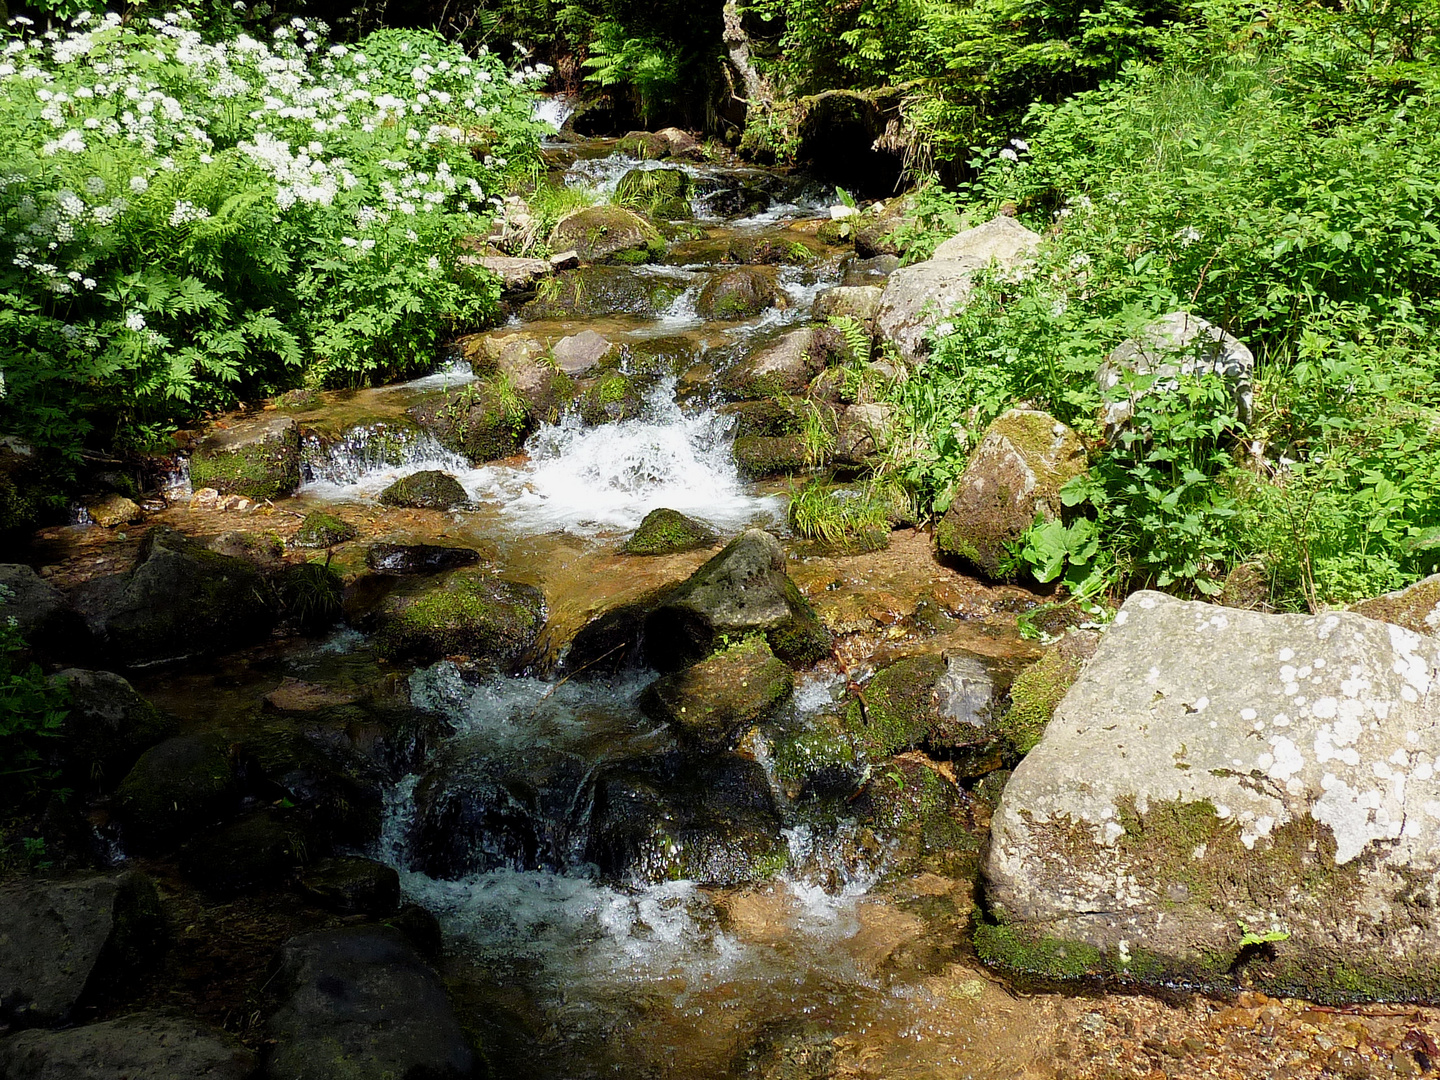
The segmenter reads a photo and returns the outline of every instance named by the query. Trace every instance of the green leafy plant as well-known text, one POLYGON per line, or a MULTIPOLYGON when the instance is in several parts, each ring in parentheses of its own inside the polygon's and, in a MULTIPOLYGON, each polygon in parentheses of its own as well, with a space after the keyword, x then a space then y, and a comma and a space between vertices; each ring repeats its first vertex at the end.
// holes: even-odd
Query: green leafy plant
POLYGON ((50 751, 67 714, 68 695, 63 686, 53 685, 47 680, 38 664, 21 662, 26 646, 14 618, 4 618, 4 597, 0 595, 0 793, 0 805, 19 806, 38 795, 64 792, 58 788, 59 772, 50 751))

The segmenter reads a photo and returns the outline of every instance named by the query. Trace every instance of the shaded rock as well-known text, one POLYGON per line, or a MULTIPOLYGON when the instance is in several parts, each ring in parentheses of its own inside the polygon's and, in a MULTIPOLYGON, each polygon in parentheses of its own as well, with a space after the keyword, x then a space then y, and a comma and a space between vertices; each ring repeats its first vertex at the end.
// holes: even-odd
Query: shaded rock
POLYGON ((815 468, 820 462, 812 460, 811 451, 804 439, 798 436, 767 437, 763 436, 740 436, 732 443, 732 453, 741 476, 752 480, 791 475, 815 468))
POLYGON ((615 345, 596 331, 587 329, 559 340, 550 351, 555 363, 561 371, 571 375, 580 375, 598 366, 617 351, 615 345))
POLYGON ((1046 649, 1039 660, 1019 673, 1010 688, 1010 705, 1003 721, 1004 731, 1015 751, 1020 754, 1028 753, 1039 741, 1055 710, 1098 646, 1100 636, 1094 631, 1069 632, 1046 649))
POLYGON ((804 430, 804 417, 802 409, 793 402, 772 398, 727 403, 718 410, 723 414, 735 418, 735 436, 740 437, 752 436, 777 437, 797 435, 804 430))
POLYGON ((523 320, 567 320, 625 315, 655 316, 669 306, 684 290, 684 282, 677 279, 638 273, 624 267, 588 266, 559 273, 537 293, 536 298, 523 306, 519 313, 523 320))
POLYGON ((300 879, 300 890, 307 900, 329 910, 348 915, 358 914, 387 919, 400 911, 400 887, 398 873, 391 867, 371 859, 349 856, 338 856, 321 860, 306 871, 300 879))
POLYGON ((641 885, 682 878, 713 885, 733 885, 766 878, 784 868, 787 848, 780 834, 780 819, 764 769, 756 762, 731 754, 671 755, 628 762, 603 768, 596 782, 591 832, 584 856, 610 881, 641 885))
POLYGON ((715 274, 704 285, 695 304, 702 318, 718 320, 736 320, 755 315, 775 304, 777 298, 776 275, 772 268, 756 266, 742 266, 715 274))
POLYGON ((1179 388, 1179 377, 1211 374, 1221 377, 1232 391, 1236 419, 1242 424, 1249 424, 1253 413, 1252 379, 1255 360, 1250 350, 1233 336, 1201 318, 1185 312, 1173 312, 1148 324, 1135 338, 1127 339, 1113 350, 1095 374, 1098 387, 1111 399, 1102 412, 1107 431, 1126 424, 1132 418, 1138 398, 1158 393, 1172 393, 1179 388), (1117 396, 1113 393, 1127 374, 1156 377, 1147 388, 1117 396))
POLYGON ((557 223, 548 240, 549 247, 556 251, 574 249, 582 261, 590 263, 609 262, 638 263, 655 261, 664 254, 665 242, 653 226, 642 216, 620 206, 592 206, 573 212, 557 223))
POLYGON ((537 747, 523 757, 496 757, 492 743, 472 738, 449 743, 415 789, 414 866, 430 876, 447 880, 498 869, 530 870, 558 870, 566 865, 575 831, 583 823, 574 819, 580 804, 577 794, 588 774, 587 763, 572 755, 537 747))
POLYGON ((461 256, 460 263, 495 275, 501 279, 503 292, 519 292, 531 288, 541 279, 550 275, 555 269, 547 259, 542 259, 508 256, 461 256))
MULTIPOLYGON (((163 936, 163 922, 154 885, 148 878, 134 870, 67 879, 26 878, 0 887, 0 1023, 17 1028, 65 1023, 78 1003, 147 968, 158 958, 158 945, 163 936)), ((8 1042, 0 1042, 0 1063, 11 1053, 8 1042)))
POLYGON ((357 693, 334 689, 321 684, 303 681, 287 675, 276 689, 265 695, 263 700, 266 707, 281 712, 306 712, 331 706, 352 704, 359 699, 357 693))
POLYGON ((292 494, 300 484, 300 441, 298 424, 293 417, 273 412, 236 420, 230 427, 210 432, 196 448, 190 460, 190 474, 193 489, 211 488, 223 495, 236 494, 255 500, 274 500, 292 494))
POLYGON ((118 1077, 151 1080, 249 1080, 254 1074, 255 1058, 233 1035, 179 1015, 166 1012, 142 1012, 107 1022, 52 1032, 28 1031, 0 1041, 0 1074, 10 1080, 114 1080, 118 1077))
POLYGON ((830 653, 829 635, 785 571, 785 552, 776 538, 760 530, 749 530, 733 541, 672 592, 646 618, 644 628, 646 657, 660 671, 673 671, 705 658, 727 637, 736 638, 763 633, 775 655, 793 664, 810 663, 830 653))
POLYGON ((863 466, 889 449, 893 438, 893 406, 882 404, 852 404, 839 416, 834 458, 838 463, 856 466, 863 466))
POLYGON ((846 805, 855 819, 883 841, 887 849, 886 866, 893 874, 913 874, 926 870, 954 878, 973 873, 984 835, 974 824, 971 798, 941 771, 942 767, 919 754, 904 754, 877 767, 859 795, 846 805))
POLYGON ((699 159, 704 158, 703 149, 697 139, 689 133, 676 127, 671 126, 659 130, 656 134, 666 141, 671 156, 676 158, 699 159))
POLYGON ((366 555, 366 565, 377 573, 393 575, 411 575, 434 574, 476 564, 482 558, 476 549, 440 545, 379 543, 370 546, 366 555))
POLYGON ((841 287, 851 288, 873 286, 883 288, 890 274, 900 268, 900 259, 894 255, 880 255, 867 258, 855 256, 847 257, 841 264, 842 274, 841 287))
POLYGON ((401 507, 447 511, 455 507, 468 504, 469 497, 465 490, 451 474, 437 470, 422 470, 394 482, 378 495, 378 501, 385 505, 401 507))
POLYGON ((285 544, 275 533, 260 534, 238 530, 227 530, 211 540, 205 545, 208 550, 248 561, 266 570, 272 570, 282 563, 285 544))
POLYGON ((281 1003, 266 1025, 273 1044, 264 1071, 271 1080, 382 1080, 393 1077, 433 1080, 470 1080, 479 1065, 461 1030, 440 978, 399 931, 386 927, 366 926, 302 935, 284 944, 272 991, 281 1003))
POLYGON ((970 458, 948 510, 934 532, 939 552, 959 558, 988 578, 997 579, 1008 556, 1007 550, 1037 519, 1054 520, 1061 514, 1060 489, 1070 480, 1083 474, 1087 467, 1086 450, 1078 435, 1048 414, 1037 410, 1012 409, 995 420, 970 458))
POLYGON ((877 285, 858 286, 841 286, 825 290, 817 297, 813 309, 813 315, 818 320, 825 320, 834 317, 849 317, 870 325, 878 313, 883 289, 877 285))
POLYGON ((376 615, 376 646, 383 657, 434 660, 450 655, 464 654, 474 659, 491 661, 502 670, 516 671, 533 647, 545 622, 543 594, 533 586, 497 579, 482 571, 461 571, 454 573, 437 586, 415 592, 393 594, 385 599, 376 615))
POLYGON ((660 508, 648 513, 634 533, 628 538, 621 549, 628 555, 659 555, 683 552, 713 545, 719 536, 707 526, 675 510, 660 508))
POLYGON ((275 586, 286 621, 300 632, 310 634, 322 633, 342 620, 344 586, 339 574, 320 561, 286 565, 275 578, 275 586))
POLYGON ((844 358, 844 341, 838 332, 830 328, 803 328, 788 333, 746 357, 726 371, 721 381, 721 389, 732 398, 741 399, 769 397, 784 394, 798 394, 806 388, 815 375, 824 370, 832 360, 838 361, 844 358))
POLYGON ((1440 637, 1440 575, 1432 575, 1414 584, 1374 599, 1363 600, 1351 605, 1349 610, 1369 618, 1396 624, 1416 633, 1440 637))
POLYGON ((1440 646, 1432 639, 1351 613, 1267 615, 1139 592, 1128 598, 1084 672, 1063 699, 1040 742, 1015 769, 995 814, 985 871, 994 920, 976 935, 983 956, 1008 966, 1062 977, 1120 970, 1139 980, 1231 983, 1236 964, 1245 964, 1245 985, 1314 999, 1431 998, 1440 990, 1433 958, 1440 943, 1437 818, 1424 809, 1440 798, 1437 690, 1440 686, 1440 646), (1245 929, 1283 934, 1258 955, 1241 944, 1245 929))
POLYGON ((213 552, 168 527, 156 526, 143 538, 135 565, 105 605, 102 618, 111 650, 131 663, 174 659, 191 655, 224 652, 265 637, 279 617, 278 597, 256 567, 246 560, 213 552))
POLYGON ((510 457, 519 452, 525 438, 535 425, 526 405, 512 390, 499 388, 493 379, 486 379, 455 392, 447 391, 422 400, 408 410, 408 415, 444 447, 467 458, 474 464, 510 457))
POLYGON ((25 564, 0 564, 0 618, 15 620, 20 634, 33 649, 46 656, 76 657, 93 648, 95 643, 81 615, 64 595, 25 564))
POLYGON ((128 773, 143 751, 178 732, 178 723, 155 708, 123 678, 110 672, 69 668, 50 676, 50 682, 64 687, 69 696, 68 710, 59 733, 64 778, 79 790, 109 789, 128 773))
POLYGON ((170 847, 236 809, 240 792, 227 741, 216 735, 196 735, 174 736, 146 750, 120 784, 116 794, 117 813, 124 827, 125 845, 135 851, 156 851, 170 847))
POLYGON ((304 836, 296 829, 287 826, 268 813, 261 812, 248 815, 214 832, 205 834, 190 843, 180 859, 182 872, 214 897, 228 898, 255 891, 277 887, 293 879, 299 872, 305 860, 306 848, 304 836))
POLYGON ((895 270, 887 280, 876 320, 877 334, 893 343, 906 361, 917 362, 929 355, 928 333, 957 308, 964 305, 970 295, 974 273, 993 265, 1002 272, 1013 271, 1032 257, 1042 238, 1003 214, 982 225, 963 232, 942 243, 930 260, 895 270))
POLYGON ((122 525, 140 521, 143 517, 143 512, 138 504, 125 496, 117 493, 113 493, 87 500, 83 505, 85 511, 97 526, 105 528, 114 528, 122 525))
POLYGON ((665 168, 661 169, 633 169, 625 173, 616 184, 615 203, 667 220, 684 220, 693 216, 688 197, 690 182, 689 175, 680 169, 665 168))
POLYGON ((354 526, 333 515, 319 510, 308 512, 290 543, 294 546, 304 548, 321 548, 328 547, 354 539, 358 533, 354 526))
MULTIPOLYGON (((881 212, 864 214, 855 221, 853 236, 856 254, 859 259, 866 260, 881 257, 897 257, 901 255, 901 250, 893 235, 901 225, 907 223, 908 217, 902 212, 896 212, 895 203, 881 212)), ((904 204, 903 198, 899 203, 904 204)))
POLYGON ((417 904, 404 904, 396 914, 385 919, 385 925, 400 931, 422 955, 433 960, 439 960, 443 952, 443 931, 435 915, 417 904))
POLYGON ((35 528, 47 514, 47 506, 53 495, 54 486, 46 475, 47 470, 33 447, 12 436, 0 440, 0 534, 17 533, 35 528))
POLYGON ((700 662, 657 680, 647 689, 639 704, 649 717, 666 723, 681 741, 703 750, 731 749, 744 731, 768 716, 793 693, 794 679, 789 668, 774 656, 763 640, 752 640, 720 651, 700 662))

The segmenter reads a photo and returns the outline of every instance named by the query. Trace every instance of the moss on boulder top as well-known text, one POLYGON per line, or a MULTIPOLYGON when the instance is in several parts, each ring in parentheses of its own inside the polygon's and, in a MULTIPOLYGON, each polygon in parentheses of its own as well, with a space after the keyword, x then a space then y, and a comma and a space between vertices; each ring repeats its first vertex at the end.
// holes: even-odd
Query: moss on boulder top
POLYGON ((678 553, 709 546, 715 543, 717 535, 705 525, 675 510, 660 507, 647 514, 637 529, 627 540, 622 549, 628 555, 658 555, 678 553))
POLYGON ((654 316, 671 304, 684 290, 681 280, 639 273, 622 266, 586 266, 561 272, 544 283, 537 291, 536 297, 521 307, 519 315, 525 320, 567 320, 625 315, 654 316))
POLYGON ((690 667, 659 679, 649 687, 641 700, 641 709, 648 715, 667 724, 683 742, 708 750, 730 748, 744 731, 767 716, 793 693, 794 677, 786 664, 775 658, 763 639, 756 638, 727 648, 690 667))
POLYGON ((595 263, 607 262, 638 263, 656 261, 665 253, 665 241, 651 223, 638 213, 620 206, 592 206, 573 212, 557 223, 549 238, 549 246, 553 251, 575 250, 582 262, 595 263))
POLYGON ((776 270, 772 267, 747 265, 721 271, 709 278, 703 287, 696 302, 697 311, 703 318, 719 320, 737 320, 756 315, 775 304, 778 296, 776 270))
POLYGON ((468 493, 451 474, 438 470, 422 470, 394 482, 379 495, 378 501, 385 505, 420 509, 447 510, 467 504, 469 500, 468 493))
POLYGON ((170 737, 144 752, 117 788, 116 801, 126 849, 137 852, 167 850, 237 808, 241 790, 227 740, 213 733, 170 737))
POLYGON ((1434 574, 1406 588, 1389 593, 1377 598, 1360 601, 1350 606, 1350 610, 1370 618, 1395 624, 1417 633, 1440 637, 1440 574, 1434 574))
POLYGON ((535 644, 545 621, 543 594, 533 586, 497 579, 484 570, 459 570, 436 585, 423 579, 410 589, 388 596, 375 614, 377 651, 386 658, 431 661, 452 655, 464 655, 478 661, 487 661, 502 670, 513 671, 521 666, 535 644))
POLYGON ((273 500, 292 494, 300 485, 300 445, 299 426, 292 417, 271 413, 242 419, 225 428, 211 432, 197 447, 190 460, 190 477, 194 489, 211 487, 222 494, 235 494, 256 500, 273 500))
POLYGON ((307 548, 319 548, 328 547, 354 539, 357 534, 356 527, 333 515, 323 511, 315 510, 308 513, 291 541, 292 546, 307 548))

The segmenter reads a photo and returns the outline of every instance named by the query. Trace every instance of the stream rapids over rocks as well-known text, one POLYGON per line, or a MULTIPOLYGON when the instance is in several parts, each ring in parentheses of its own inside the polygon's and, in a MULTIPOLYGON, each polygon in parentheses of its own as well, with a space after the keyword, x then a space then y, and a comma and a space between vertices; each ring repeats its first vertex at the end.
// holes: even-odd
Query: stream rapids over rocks
MULTIPOLYGON (((985 583, 938 559, 926 532, 898 526, 879 550, 849 555, 791 534, 785 500, 812 464, 796 456, 797 420, 776 405, 824 378, 823 297, 838 286, 882 286, 890 269, 824 237, 830 201, 806 178, 693 158, 645 160, 627 140, 557 137, 546 146, 554 178, 603 200, 657 169, 680 170, 686 193, 661 256, 555 270, 506 289, 507 323, 461 341, 434 374, 395 386, 304 395, 216 425, 168 477, 170 500, 146 503, 143 519, 49 530, 36 539, 32 559, 75 608, 59 637, 102 640, 128 675, 125 721, 151 732, 79 779, 71 823, 97 846, 105 905, 131 904, 168 941, 115 984, 51 988, 16 1010, 0 958, 0 1030, 35 1028, 0 1046, 0 1076, 30 1077, 20 1055, 66 1054, 41 1027, 72 1024, 106 1046, 148 1036, 127 1014, 178 1008, 209 1026, 205 1051, 234 1064, 190 1076, 818 1080, 833 1078, 1406 1075, 1435 1027, 1435 1010, 1326 1012, 1249 987, 1223 997, 1136 994, 1126 978, 1084 982, 1082 995, 1004 979, 976 957, 980 870, 1000 793, 1026 748, 1002 723, 1023 673, 1056 663, 1072 682, 1086 657, 1041 649, 1016 623, 1044 599, 1018 586, 985 583), (265 461, 294 452, 280 489, 241 495, 216 459, 258 445, 265 461), (626 554, 657 510, 683 513, 692 532, 656 554, 626 554), (493 425, 493 391, 503 383, 525 402, 493 425), (313 560, 338 581, 328 602, 310 594, 313 560), (232 591, 186 576, 221 559, 232 591), (160 628, 167 596, 185 594, 195 610, 160 628), (716 298, 727 275, 739 282, 733 307, 716 298)), ((536 115, 560 129, 572 106, 554 97, 536 115)))

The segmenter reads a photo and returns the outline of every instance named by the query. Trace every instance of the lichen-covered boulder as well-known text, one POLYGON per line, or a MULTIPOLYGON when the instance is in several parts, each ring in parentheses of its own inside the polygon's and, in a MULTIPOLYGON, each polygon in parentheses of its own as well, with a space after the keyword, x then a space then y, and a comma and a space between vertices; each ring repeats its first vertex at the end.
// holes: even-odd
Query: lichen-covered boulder
POLYGON ((79 790, 108 790, 127 774, 143 751, 178 732, 178 722, 155 708, 121 676, 108 672, 69 668, 50 676, 50 682, 64 688, 68 695, 67 712, 58 735, 66 780, 79 790))
POLYGON ((278 969, 268 988, 281 1004, 266 1023, 272 1044, 263 1074, 270 1080, 380 1080, 387 1077, 423 1077, 427 1080, 471 1080, 480 1065, 460 1027, 441 980, 400 931, 382 926, 361 926, 302 935, 287 941, 282 949, 278 969))
POLYGON ((523 320, 568 320, 609 317, 615 315, 655 316, 666 309, 684 290, 685 282, 680 279, 639 272, 622 266, 584 266, 559 273, 538 290, 536 297, 521 308, 519 314, 523 320))
POLYGON ((660 671, 673 671, 708 657, 726 639, 758 634, 765 636, 774 654, 793 664, 811 663, 830 653, 830 637, 785 570, 785 553, 777 538, 761 530, 745 531, 662 600, 644 621, 645 656, 660 671))
POLYGON ((551 356, 556 366, 564 373, 574 376, 585 374, 600 366, 603 362, 612 361, 618 351, 617 346, 595 330, 587 329, 560 339, 551 347, 551 356))
POLYGON ((64 595, 26 564, 0 564, 0 620, 14 619, 20 634, 33 650, 48 656, 77 657, 94 648, 95 642, 82 616, 64 595))
POLYGON ((602 767, 596 782, 590 830, 585 855, 607 879, 630 887, 684 878, 711 885, 738 885, 772 876, 784 868, 788 856, 780 816, 762 765, 731 753, 672 754, 602 767))
POLYGON ((803 328, 789 332, 745 357, 726 371, 721 381, 721 388, 731 399, 749 399, 801 393, 817 373, 824 370, 830 362, 842 360, 844 356, 844 339, 832 328, 803 328))
POLYGON ((206 436, 197 447, 190 460, 190 477, 194 489, 212 488, 222 494, 237 494, 253 500, 273 500, 292 494, 300 484, 300 440, 298 424, 293 417, 276 412, 241 419, 206 436))
POLYGON ((252 562, 214 552, 168 527, 154 527, 142 540, 135 565, 105 605, 102 620, 111 651, 132 664, 223 652, 250 643, 267 635, 279 617, 279 601, 272 587, 252 562))
POLYGON ((357 534, 356 527, 333 515, 319 510, 308 512, 290 543, 296 547, 307 548, 322 548, 329 547, 354 539, 357 534))
POLYGON ((117 812, 123 827, 125 847, 140 853, 167 849, 236 809, 241 791, 227 740, 212 733, 174 736, 146 750, 120 784, 116 794, 117 812))
POLYGON ((119 1019, 56 1031, 26 1031, 0 1041, 0 1075, 10 1080, 113 1080, 117 1077, 143 1078, 147 1080, 253 1080, 255 1057, 231 1034, 177 1014, 166 1012, 140 1012, 119 1019))
POLYGON ((665 723, 683 743, 702 749, 730 749, 745 731, 768 716, 792 695, 795 680, 788 666, 776 658, 763 640, 756 638, 724 649, 693 665, 655 680, 642 696, 640 706, 647 716, 665 723))
POLYGON ((438 470, 422 470, 397 480, 380 493, 377 500, 384 505, 409 508, 446 511, 469 503, 469 497, 462 485, 451 474, 438 470))
POLYGON ((712 276, 703 287, 696 301, 696 309, 703 318, 715 320, 737 320, 756 315, 775 304, 777 298, 776 273, 772 267, 758 266, 742 266, 722 271, 712 276))
POLYGON ((1249 424, 1253 413, 1252 381, 1255 358, 1246 346, 1224 330, 1195 315, 1183 311, 1166 314, 1150 323, 1134 338, 1126 339, 1110 353, 1095 375, 1101 393, 1111 394, 1128 374, 1155 377, 1146 388, 1110 400, 1102 414, 1107 430, 1125 425, 1130 420, 1140 397, 1176 391, 1180 376, 1216 375, 1223 379, 1232 392, 1235 418, 1242 424, 1249 424))
POLYGON ((1440 637, 1440 574, 1434 574, 1403 589, 1352 604, 1349 610, 1373 619, 1393 623, 1420 634, 1440 637))
POLYGON ((687 173, 678 168, 632 169, 625 173, 616 184, 615 203, 662 219, 674 221, 687 219, 694 216, 688 198, 690 179, 687 173))
POLYGON ((91 994, 154 964, 165 929, 154 884, 139 872, 126 871, 64 879, 26 878, 0 886, 0 1024, 18 1028, 65 1023, 88 990, 91 994))
POLYGON ((944 241, 929 260, 899 269, 889 274, 875 322, 878 335, 894 344, 903 358, 913 363, 923 361, 929 354, 929 332, 969 299, 976 272, 993 266, 1002 272, 1013 272, 1032 257, 1042 238, 1010 217, 1001 216, 944 241))
POLYGON ((530 653, 545 622, 543 593, 533 586, 499 579, 484 570, 458 570, 438 584, 423 582, 412 591, 396 592, 385 599, 375 615, 375 639, 378 652, 386 658, 432 661, 451 655, 465 655, 474 660, 490 662, 505 672, 518 669, 530 653))
POLYGON ((583 263, 609 262, 640 263, 656 261, 665 253, 665 242, 657 230, 641 215, 619 206, 592 206, 571 213, 557 223, 549 238, 549 247, 556 251, 574 249, 583 263))
POLYGON ((660 508, 649 512, 622 547, 623 553, 635 555, 665 555, 694 550, 713 545, 718 538, 716 533, 707 526, 675 510, 660 508))
POLYGON ((1073 431, 1043 411, 1013 408, 995 420, 971 457, 955 491, 952 503, 935 531, 936 546, 942 554, 957 557, 989 579, 1000 578, 1009 548, 1039 518, 1052 521, 1061 514, 1060 489, 1070 480, 1083 474, 1088 464, 1084 444, 1073 431))
POLYGON ((982 954, 996 962, 1053 976, 1121 972, 1142 980, 1227 983, 1243 964, 1246 984, 1313 999, 1424 998, 1440 995, 1435 958, 1440 943, 1440 641, 1354 614, 1266 615, 1140 592, 1128 598, 1083 674, 1062 700, 1041 741, 1014 770, 995 813, 985 875, 993 920, 976 934, 982 954))

